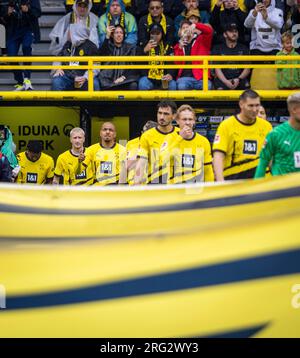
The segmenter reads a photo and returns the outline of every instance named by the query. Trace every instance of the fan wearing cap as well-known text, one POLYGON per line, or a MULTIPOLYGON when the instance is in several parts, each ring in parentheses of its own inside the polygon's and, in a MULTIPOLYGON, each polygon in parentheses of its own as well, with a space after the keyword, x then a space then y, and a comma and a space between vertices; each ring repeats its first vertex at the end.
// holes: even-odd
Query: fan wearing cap
POLYGON ((49 35, 51 42, 49 50, 50 50, 51 54, 57 56, 63 48, 63 47, 68 40, 68 35, 71 24, 80 24, 86 27, 89 31, 89 40, 95 44, 98 48, 99 43, 98 34, 97 28, 98 18, 95 14, 91 13, 92 4, 91 0, 76 0, 73 6, 73 11, 64 16, 58 21, 49 35))
MULTIPOLYGON (((200 22, 192 23, 187 19, 181 22, 179 33, 180 40, 178 44, 175 45, 174 50, 174 56, 186 56, 209 55, 211 48, 213 34, 213 30, 211 26, 207 24, 203 24, 200 22)), ((203 70, 198 68, 191 69, 181 69, 178 71, 177 82, 177 90, 192 90, 194 89, 199 90, 203 88, 203 70)), ((192 61, 192 65, 201 64, 203 63, 200 61, 192 61)), ((192 16, 196 18, 199 12, 192 12, 192 16)), ((209 89, 213 88, 210 80, 209 80, 209 89)), ((185 64, 185 62, 175 62, 178 64, 185 64)), ((209 79, 212 77, 209 72, 209 79)))
POLYGON ((138 29, 138 41, 139 45, 145 47, 148 41, 149 35, 149 29, 152 24, 160 24, 163 29, 165 38, 165 42, 170 46, 172 46, 174 41, 174 27, 173 20, 169 17, 164 14, 164 3, 160 0, 149 0, 148 14, 142 17, 139 22, 138 29))
MULTIPOLYGON (((92 12, 96 15, 99 16, 99 15, 104 13, 105 4, 105 0, 90 0, 92 1, 92 5, 91 12, 92 12)), ((72 9, 72 8, 75 2, 75 0, 65 0, 65 5, 66 11, 67 13, 73 10, 72 9)))
POLYGON ((27 183, 36 184, 51 184, 54 174, 54 161, 52 157, 42 152, 43 148, 42 142, 38 140, 29 140, 27 147, 27 151, 19 153, 17 157, 21 168, 17 178, 17 183, 21 183, 23 184, 27 183))
MULTIPOLYGON (((246 41, 245 36, 245 31, 244 22, 246 18, 247 14, 242 10, 238 1, 239 0, 218 0, 215 5, 211 14, 210 20, 210 24, 211 24, 215 31, 215 42, 223 42, 223 30, 225 25, 233 23, 237 26, 239 33, 239 40, 244 43, 246 41)), ((249 40, 249 33, 248 35, 248 42, 249 40)))
MULTIPOLYGON (((215 89, 220 90, 243 90, 249 88, 250 86, 248 79, 250 74, 250 69, 246 69, 234 68, 234 67, 235 61, 229 61, 225 64, 232 64, 233 68, 219 69, 215 69, 215 74, 214 85, 215 89)), ((227 23, 224 27, 223 35, 225 41, 214 46, 212 51, 212 55, 221 55, 232 56, 249 55, 249 51, 248 47, 238 41, 239 37, 239 34, 237 25, 233 23, 231 24, 227 23)))
POLYGON ((139 89, 142 90, 163 89, 162 88, 163 83, 169 90, 176 90, 176 82, 174 79, 176 75, 176 70, 170 69, 165 70, 155 67, 159 65, 164 65, 164 62, 155 60, 155 56, 168 56, 173 55, 173 50, 165 41, 165 37, 163 27, 159 24, 152 24, 149 29, 149 33, 148 42, 145 47, 138 47, 138 54, 144 56, 149 55, 149 65, 154 65, 154 67, 148 70, 141 70, 141 77, 139 81, 139 89))

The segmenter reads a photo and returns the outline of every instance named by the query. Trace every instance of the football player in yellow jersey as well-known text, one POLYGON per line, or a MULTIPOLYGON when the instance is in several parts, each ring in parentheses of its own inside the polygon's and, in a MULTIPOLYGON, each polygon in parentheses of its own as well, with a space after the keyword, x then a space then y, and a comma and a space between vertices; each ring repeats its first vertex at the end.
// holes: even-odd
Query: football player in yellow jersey
MULTIPOLYGON (((127 142, 126 148, 127 154, 127 178, 128 184, 133 185, 134 183, 134 179, 136 168, 137 158, 139 150, 140 141, 140 137, 137 137, 127 142)), ((150 120, 146 122, 146 123, 143 127, 141 134, 142 134, 148 130, 157 126, 157 122, 155 122, 150 120)))
POLYGON ((172 184, 185 183, 189 183, 214 181, 214 176, 212 166, 211 145, 207 139, 193 130, 196 122, 196 114, 192 107, 188 105, 183 105, 177 109, 176 120, 181 132, 177 132, 177 138, 167 135, 166 140, 162 145, 161 150, 161 163, 164 168, 163 170, 168 176, 168 183, 172 184))
POLYGON ((86 152, 86 155, 82 155, 80 159, 84 159, 83 166, 87 167, 91 164, 93 169, 95 186, 96 185, 126 184, 127 180, 126 159, 126 148, 116 143, 116 129, 113 123, 109 122, 106 122, 102 124, 100 131, 100 143, 97 143, 89 147, 86 152))
POLYGON ((42 152, 43 145, 41 141, 35 140, 29 140, 26 151, 18 154, 17 157, 20 166, 20 170, 16 182, 18 183, 47 184, 51 184, 54 174, 54 161, 52 157, 42 152))
POLYGON ((259 156, 267 134, 272 130, 271 124, 264 119, 258 117, 258 113, 260 106, 260 97, 254 90, 247 90, 242 93, 239 101, 240 113, 224 120, 219 126, 214 140, 213 149, 213 165, 216 181, 253 178, 258 164, 259 156))
POLYGON ((159 162, 160 158, 159 154, 161 146, 165 140, 166 136, 172 134, 172 136, 177 137, 176 132, 180 130, 171 125, 176 113, 177 107, 175 103, 171 101, 163 101, 158 104, 157 115, 157 127, 149 130, 143 134, 140 139, 140 149, 138 157, 138 161, 136 167, 136 172, 134 182, 136 184, 143 184, 147 183, 154 184, 164 183, 161 168, 159 162), (148 170, 148 180, 145 180, 144 174, 148 170))
POLYGON ((79 157, 82 155, 80 154, 85 152, 84 144, 85 140, 85 133, 81 128, 77 127, 70 130, 70 141, 72 145, 71 149, 59 155, 57 160, 55 169, 54 174, 53 184, 76 185, 92 185, 94 180, 93 171, 90 164, 87 168, 83 168, 82 172, 79 172, 79 157))

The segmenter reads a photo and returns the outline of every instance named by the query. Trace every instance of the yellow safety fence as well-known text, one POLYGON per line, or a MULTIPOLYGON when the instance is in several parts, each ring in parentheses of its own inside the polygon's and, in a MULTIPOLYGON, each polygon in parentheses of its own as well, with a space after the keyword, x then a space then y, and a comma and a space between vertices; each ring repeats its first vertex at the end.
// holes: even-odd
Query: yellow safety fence
POLYGON ((158 187, 85 189, 76 188, 20 186, 4 185, 0 186, 0 284, 6 294, 6 307, 0 311, 0 337, 243 337, 300 337, 300 174, 230 183, 219 185, 158 187))
MULTIPOLYGON (((88 64, 75 66, 68 64, 70 57, 18 57, 0 57, 0 70, 12 71, 18 69, 42 70, 67 69, 83 69, 88 70, 89 77, 88 86, 88 91, 26 91, 22 92, 4 91, 0 92, 0 100, 58 100, 73 101, 74 99, 92 101, 100 100, 105 101, 110 100, 114 101, 127 100, 155 100, 159 99, 186 100, 221 100, 225 101, 238 99, 242 91, 232 90, 228 91, 208 90, 209 70, 218 68, 223 69, 228 68, 257 69, 300 68, 300 56, 183 56, 156 56, 154 61, 161 62, 172 62, 171 64, 158 65, 154 64, 149 64, 149 56, 124 56, 116 57, 112 56, 100 57, 72 57, 72 62, 83 62, 88 64), (93 69, 149 69, 153 68, 164 69, 190 69, 194 68, 203 69, 203 90, 191 91, 171 91, 165 90, 143 91, 105 91, 93 91, 93 69), (292 61, 293 63, 280 64, 260 63, 264 61, 275 61, 277 60, 292 61), (200 61, 200 64, 175 64, 174 62, 187 62, 200 61), (55 61, 62 62, 65 64, 60 66, 50 64, 55 61), (27 63, 26 65, 19 65, 18 62, 27 63), (114 64, 107 64, 107 62, 114 62, 114 64), (118 61, 124 64, 117 65, 118 61), (142 62, 144 64, 136 64, 142 62)), ((294 92, 291 90, 258 90, 263 100, 285 100, 287 96, 294 92)))

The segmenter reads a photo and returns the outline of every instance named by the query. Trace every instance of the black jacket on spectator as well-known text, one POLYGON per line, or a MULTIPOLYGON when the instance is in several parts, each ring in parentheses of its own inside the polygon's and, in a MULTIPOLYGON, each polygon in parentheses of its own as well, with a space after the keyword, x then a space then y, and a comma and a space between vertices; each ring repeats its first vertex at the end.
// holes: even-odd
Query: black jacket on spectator
MULTIPOLYGON (((78 46, 72 49, 72 44, 70 41, 66 42, 62 50, 59 54, 59 56, 69 56, 67 57, 74 56, 97 56, 98 54, 98 49, 95 44, 91 41, 87 39, 87 40, 82 43, 78 46)), ((77 76, 82 76, 85 74, 86 70, 82 69, 75 70, 71 69, 73 70, 64 70, 65 74, 72 78, 74 78, 77 76)), ((80 62, 80 65, 85 65, 88 63, 82 62, 80 62)))
MULTIPOLYGON (((7 38, 11 37, 23 27, 29 27, 32 31, 34 35, 34 42, 36 43, 40 41, 40 30, 39 26, 38 19, 41 15, 41 8, 39 0, 26 0, 29 5, 29 9, 28 13, 21 12, 19 4, 22 1, 14 1, 16 5, 15 6, 15 12, 10 16, 7 15, 7 8, 4 18, 5 25, 7 34, 7 38)), ((25 0, 21 3, 26 2, 25 0)))
MULTIPOLYGON (((113 84, 114 81, 124 75, 127 78, 121 83, 122 87, 123 85, 138 81, 138 75, 136 70, 118 69, 106 69, 100 71, 99 77, 100 85, 101 89, 107 89, 115 87, 120 86, 120 84, 113 84)), ((100 56, 136 56, 136 46, 123 42, 122 46, 118 47, 114 45, 113 41, 106 39, 105 40, 99 52, 100 56)), ((125 63, 119 62, 117 63, 113 62, 107 62, 106 64, 110 65, 115 64, 121 65, 125 63)), ((126 62, 126 66, 131 63, 126 62)))
MULTIPOLYGON (((149 27, 147 21, 148 14, 147 14, 140 19, 138 26, 138 42, 139 46, 144 47, 145 47, 149 40, 149 31, 148 33, 149 27)), ((173 45, 174 41, 174 33, 175 29, 174 28, 174 24, 173 20, 169 17, 165 15, 166 17, 166 33, 164 37, 165 38, 165 42, 171 46, 173 45)))
POLYGON ((247 14, 240 9, 235 10, 231 9, 225 9, 221 12, 221 7, 215 6, 211 14, 210 23, 215 31, 216 33, 216 42, 223 42, 223 30, 226 23, 232 24, 232 23, 236 24, 239 32, 239 38, 241 42, 245 43, 245 34, 246 30, 244 24, 247 14))
POLYGON ((211 11, 211 1, 209 0, 198 0, 199 4, 198 8, 200 9, 198 10, 205 10, 209 12, 211 11))
MULTIPOLYGON (((227 46, 225 41, 223 41, 223 43, 218 44, 214 46, 212 50, 211 55, 233 56, 240 56, 245 55, 245 56, 250 54, 249 48, 245 46, 245 45, 238 42, 235 48, 230 48, 227 46)), ((232 61, 228 61, 227 60, 226 65, 233 64, 233 68, 232 69, 228 68, 222 69, 222 71, 226 79, 231 79, 238 78, 239 76, 243 71, 243 69, 238 68, 234 68, 234 64, 238 63, 239 62, 232 61)))

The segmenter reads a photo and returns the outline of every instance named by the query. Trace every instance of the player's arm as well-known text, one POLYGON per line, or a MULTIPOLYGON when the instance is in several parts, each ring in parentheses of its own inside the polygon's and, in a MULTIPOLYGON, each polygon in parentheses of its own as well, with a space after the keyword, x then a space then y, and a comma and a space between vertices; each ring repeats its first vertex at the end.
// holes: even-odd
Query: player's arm
POLYGON ((209 142, 206 138, 204 149, 204 181, 207 182, 211 182, 215 180, 212 163, 211 147, 209 142))
POLYGON ((127 182, 127 174, 126 161, 124 160, 120 162, 120 167, 119 180, 119 184, 126 184, 127 182))
POLYGON ((216 181, 224 181, 224 174, 223 176, 224 165, 225 153, 221 151, 217 150, 215 150, 213 154, 213 169, 216 181))
POLYGON ((263 147, 260 153, 260 156, 258 166, 257 166, 254 178, 260 178, 265 177, 266 171, 270 163, 273 159, 274 153, 275 148, 274 143, 276 143, 275 134, 274 132, 270 132, 267 136, 263 147))
POLYGON ((229 122, 221 122, 221 123, 218 128, 214 141, 213 146, 213 169, 216 181, 224 181, 224 173, 223 175, 224 167, 224 163, 227 151, 228 150, 229 136, 227 129, 227 124, 225 124, 229 122))
POLYGON ((137 185, 143 184, 145 181, 144 173, 147 171, 148 163, 148 158, 139 156, 138 160, 137 160, 135 173, 134 180, 134 184, 137 185))
POLYGON ((62 161, 60 155, 57 160, 56 166, 54 171, 54 175, 52 183, 54 185, 59 185, 63 176, 63 171, 64 173, 62 161))
POLYGON ((47 171, 46 176, 45 184, 52 184, 53 179, 54 175, 54 161, 51 157, 50 160, 49 166, 47 171))
POLYGON ((138 185, 146 183, 145 182, 145 177, 144 173, 148 170, 148 157, 150 153, 150 150, 148 141, 144 133, 141 137, 137 160, 135 173, 134 180, 134 185, 138 185))

